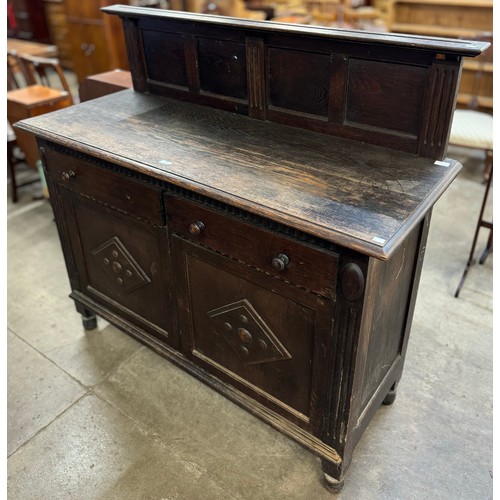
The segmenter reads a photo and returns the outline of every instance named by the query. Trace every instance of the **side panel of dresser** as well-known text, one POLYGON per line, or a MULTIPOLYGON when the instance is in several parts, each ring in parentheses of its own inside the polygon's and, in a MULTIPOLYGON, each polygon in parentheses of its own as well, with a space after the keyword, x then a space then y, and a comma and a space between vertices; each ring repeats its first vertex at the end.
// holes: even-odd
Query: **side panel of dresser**
POLYGON ((113 317, 120 318, 145 332, 161 343, 178 348, 179 342, 176 325, 176 314, 170 266, 170 257, 167 231, 164 226, 161 204, 160 188, 134 179, 130 179, 92 163, 88 159, 57 150, 49 145, 42 145, 41 152, 71 285, 72 295, 76 302, 78 311, 85 315, 86 311, 95 309, 88 305, 95 303, 102 307, 113 317))
POLYGON ((396 390, 402 374, 425 252, 431 215, 430 211, 398 249, 390 260, 384 261, 370 258, 367 274, 367 290, 360 327, 358 347, 356 353, 356 364, 345 447, 343 449, 344 467, 348 468, 354 448, 377 410, 381 404, 392 404, 396 397, 396 390))

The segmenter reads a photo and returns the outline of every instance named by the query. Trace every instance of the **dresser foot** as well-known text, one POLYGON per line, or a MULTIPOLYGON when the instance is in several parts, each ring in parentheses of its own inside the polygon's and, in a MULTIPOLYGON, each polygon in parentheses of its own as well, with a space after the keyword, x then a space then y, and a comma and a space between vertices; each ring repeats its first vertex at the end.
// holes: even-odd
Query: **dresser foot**
POLYGON ((336 479, 330 476, 326 473, 324 473, 324 483, 327 489, 335 493, 336 492, 341 492, 343 488, 344 482, 343 478, 339 480, 336 479))
POLYGON ((95 314, 91 311, 87 309, 83 309, 79 311, 81 313, 82 317, 82 323, 85 330, 89 331, 97 328, 97 319, 95 314))
POLYGON ((396 388, 396 384, 394 384, 391 388, 391 389, 387 394, 385 398, 382 403, 385 405, 392 405, 394 402, 396 398, 396 392, 397 392, 396 388))

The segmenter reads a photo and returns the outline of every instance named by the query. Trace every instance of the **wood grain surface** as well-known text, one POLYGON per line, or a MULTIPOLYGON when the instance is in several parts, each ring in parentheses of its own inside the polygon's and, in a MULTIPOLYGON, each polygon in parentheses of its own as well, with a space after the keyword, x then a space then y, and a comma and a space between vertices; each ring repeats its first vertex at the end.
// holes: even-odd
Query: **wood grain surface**
POLYGON ((382 259, 387 259, 395 248, 421 219, 458 173, 461 165, 452 159, 437 165, 431 159, 282 125, 264 122, 240 115, 156 96, 150 96, 126 90, 51 114, 24 121, 17 126, 41 137, 141 172, 282 223, 324 239, 382 259))

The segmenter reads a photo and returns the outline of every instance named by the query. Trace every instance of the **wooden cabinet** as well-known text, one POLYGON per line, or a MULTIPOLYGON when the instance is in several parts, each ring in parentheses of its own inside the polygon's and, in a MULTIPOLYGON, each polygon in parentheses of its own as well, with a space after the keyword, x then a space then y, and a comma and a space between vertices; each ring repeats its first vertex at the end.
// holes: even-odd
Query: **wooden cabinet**
MULTIPOLYGON (((427 36, 444 36, 455 37, 463 39, 493 41, 493 0, 477 0, 473 2, 461 0, 394 0, 391 5, 388 26, 389 31, 401 33, 408 33, 427 36)), ((460 88, 457 100, 457 104, 463 107, 479 108, 483 111, 493 112, 493 56, 491 48, 476 59, 464 61, 460 88)))
POLYGON ((73 67, 73 62, 71 56, 71 46, 69 40, 69 32, 63 0, 44 0, 44 6, 51 42, 57 46, 58 52, 57 56, 60 61, 61 66, 65 68, 72 69, 73 67))
POLYGON ((340 488, 359 439, 379 406, 392 403, 403 369, 432 206, 461 169, 457 162, 444 157, 462 57, 482 53, 488 44, 328 30, 114 6, 106 10, 123 16, 134 90, 126 90, 21 123, 19 127, 37 134, 70 279, 72 296, 87 328, 94 327, 93 314, 100 315, 320 457, 328 487, 340 488))
POLYGON ((42 43, 50 43, 49 34, 43 4, 43 0, 8 0, 7 5, 7 35, 8 37, 34 41, 42 43))
POLYGON ((82 2, 77 0, 64 0, 64 6, 73 68, 80 83, 89 75, 100 73, 115 69, 128 69, 128 65, 123 34, 119 20, 103 14, 99 9, 113 3, 109 0, 95 0, 82 2))

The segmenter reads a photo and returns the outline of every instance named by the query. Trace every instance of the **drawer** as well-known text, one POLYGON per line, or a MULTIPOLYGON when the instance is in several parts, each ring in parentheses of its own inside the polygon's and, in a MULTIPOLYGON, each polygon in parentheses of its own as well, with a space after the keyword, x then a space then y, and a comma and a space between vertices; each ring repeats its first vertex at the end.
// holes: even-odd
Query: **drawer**
POLYGON ((245 264, 287 281, 295 285, 328 297, 335 296, 338 257, 336 253, 322 249, 313 246, 256 226, 221 212, 178 197, 165 195, 165 204, 169 227, 176 234, 233 258, 245 264))
POLYGON ((84 159, 74 157, 46 147, 47 170, 51 179, 68 189, 86 197, 114 208, 123 213, 147 220, 158 225, 164 225, 164 217, 162 207, 161 188, 136 180, 92 164, 84 159))

